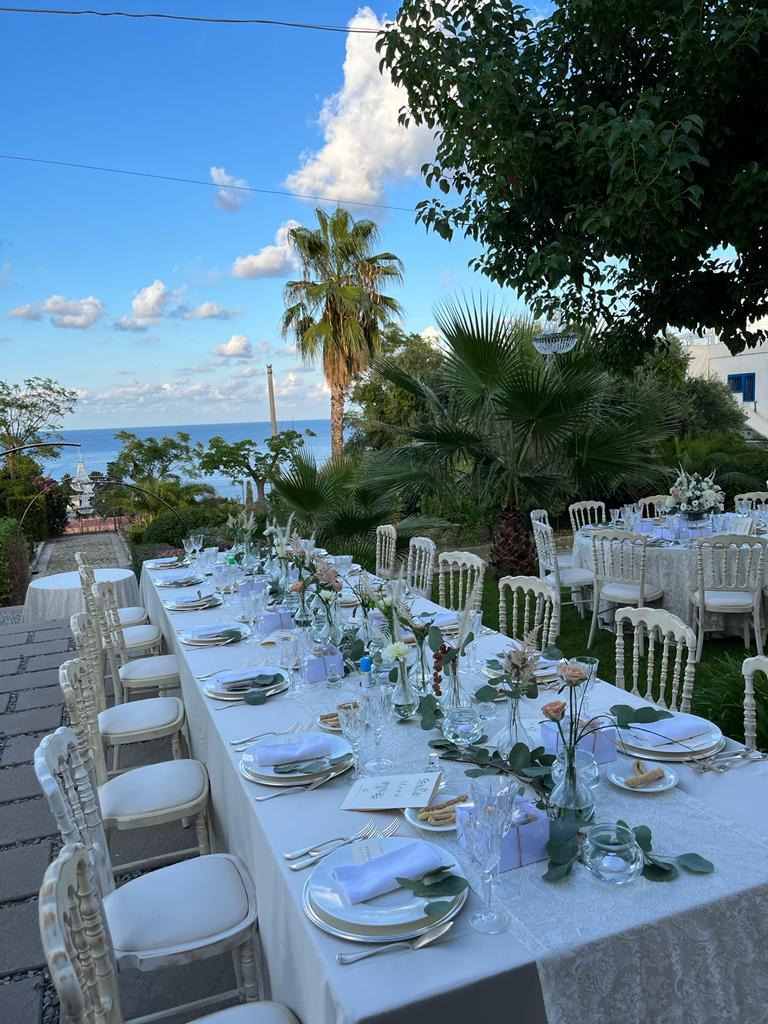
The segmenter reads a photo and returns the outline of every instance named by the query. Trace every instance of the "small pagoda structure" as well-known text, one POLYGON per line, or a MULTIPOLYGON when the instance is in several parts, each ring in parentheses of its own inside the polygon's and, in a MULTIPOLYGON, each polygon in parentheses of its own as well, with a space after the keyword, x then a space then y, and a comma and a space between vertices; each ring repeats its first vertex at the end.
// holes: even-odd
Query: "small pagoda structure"
POLYGON ((85 464, 82 460, 77 463, 76 473, 70 483, 69 511, 74 517, 88 515, 93 511, 92 502, 95 486, 85 468, 85 464))

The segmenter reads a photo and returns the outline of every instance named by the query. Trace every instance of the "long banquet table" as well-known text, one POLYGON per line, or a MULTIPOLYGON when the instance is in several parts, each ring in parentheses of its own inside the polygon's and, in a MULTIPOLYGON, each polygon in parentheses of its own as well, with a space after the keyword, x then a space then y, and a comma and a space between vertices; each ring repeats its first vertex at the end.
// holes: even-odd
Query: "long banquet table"
MULTIPOLYGON (((253 874, 257 890, 261 939, 272 997, 289 1005, 304 1024, 438 1024, 465 1019, 488 1021, 502 1014, 518 1024, 705 1024, 764 1022, 768 995, 768 763, 739 764, 726 774, 698 774, 685 765, 674 765, 681 781, 676 789, 660 795, 624 793, 603 779, 596 794, 597 818, 651 826, 655 850, 672 854, 695 851, 715 862, 715 873, 701 877, 683 874, 673 883, 636 882, 619 888, 599 881, 579 865, 569 879, 553 884, 540 880, 546 865, 539 863, 499 876, 496 896, 512 916, 509 933, 491 936, 473 931, 467 913, 478 905, 476 876, 451 834, 425 836, 403 821, 398 834, 441 841, 461 863, 475 890, 446 940, 418 953, 396 952, 343 967, 336 964, 335 953, 366 948, 325 934, 307 919, 300 904, 307 873, 291 873, 282 852, 356 830, 372 815, 339 809, 348 787, 344 775, 313 791, 257 804, 253 797, 269 791, 242 778, 230 739, 311 720, 344 699, 358 683, 348 678, 342 691, 329 691, 322 682, 298 700, 279 696, 258 707, 241 705, 217 713, 220 703, 204 697, 198 675, 264 660, 263 649, 246 643, 212 649, 187 648, 179 643, 177 629, 231 619, 227 611, 169 614, 161 597, 185 595, 185 590, 158 591, 146 566, 141 577, 142 600, 153 622, 161 627, 169 650, 179 656, 192 754, 207 764, 212 790, 212 826, 215 844, 242 857, 253 874)), ((423 770, 432 733, 423 732, 417 720, 388 728, 384 743, 398 770, 423 770)), ((591 713, 617 704, 642 701, 601 681, 591 695, 591 713)), ((466 792, 465 765, 444 762, 450 791, 466 792)), ((495 633, 479 639, 482 658, 503 648, 504 638, 495 633)), ((538 706, 553 697, 546 691, 530 705, 531 724, 539 722, 538 706)))

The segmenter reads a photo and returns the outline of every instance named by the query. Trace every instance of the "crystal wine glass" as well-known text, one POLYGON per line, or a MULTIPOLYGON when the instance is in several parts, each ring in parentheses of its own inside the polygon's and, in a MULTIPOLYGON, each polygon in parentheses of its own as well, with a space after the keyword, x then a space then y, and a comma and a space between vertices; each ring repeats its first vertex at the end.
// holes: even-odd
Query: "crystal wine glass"
POLYGON ((366 727, 366 712, 364 704, 359 701, 349 701, 338 705, 337 709, 341 731, 344 736, 350 744, 352 748, 354 768, 350 778, 351 782, 357 781, 362 775, 359 764, 360 747, 366 727))
POLYGON ((381 755, 381 741, 384 728, 390 717, 393 690, 389 685, 376 684, 367 688, 365 692, 365 712, 367 720, 374 732, 375 748, 375 757, 366 763, 365 768, 366 773, 370 775, 382 774, 392 770, 394 766, 394 761, 381 755))
POLYGON ((488 934, 496 934, 506 931, 508 923, 508 915, 502 909, 493 909, 493 872, 499 862, 504 825, 503 814, 494 804, 480 808, 476 806, 463 820, 463 834, 467 852, 480 872, 483 886, 483 901, 486 907, 470 916, 470 925, 477 931, 488 934))

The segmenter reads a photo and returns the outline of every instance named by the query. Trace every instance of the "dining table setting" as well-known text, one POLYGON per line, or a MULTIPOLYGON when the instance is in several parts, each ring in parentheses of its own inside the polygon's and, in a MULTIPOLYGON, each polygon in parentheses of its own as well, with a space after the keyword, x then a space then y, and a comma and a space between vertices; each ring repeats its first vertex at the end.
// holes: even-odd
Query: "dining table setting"
MULTIPOLYGON (((178 661, 191 755, 205 763, 210 777, 212 845, 243 858, 256 884, 261 952, 271 998, 287 1003, 306 1024, 419 1024, 504 1013, 525 1024, 706 1024, 763 1021, 768 1000, 768 759, 722 734, 717 725, 691 713, 664 712, 604 680, 613 667, 597 667, 581 690, 579 714, 598 724, 578 741, 589 746, 589 771, 582 776, 594 809, 586 830, 564 830, 537 780, 556 767, 563 730, 567 670, 545 651, 539 656, 535 685, 514 706, 535 750, 506 752, 510 701, 492 694, 494 678, 523 645, 473 619, 473 635, 457 638, 459 614, 418 595, 407 597, 413 631, 390 645, 394 668, 385 673, 372 659, 314 647, 288 611, 234 565, 221 572, 216 557, 143 564, 140 599, 178 661), (421 623, 442 628, 446 644, 417 652, 461 682, 463 697, 452 709, 431 687, 417 696, 417 711, 398 692, 398 665, 412 662, 421 623)), ((350 629, 363 621, 348 556, 339 603, 350 629)))

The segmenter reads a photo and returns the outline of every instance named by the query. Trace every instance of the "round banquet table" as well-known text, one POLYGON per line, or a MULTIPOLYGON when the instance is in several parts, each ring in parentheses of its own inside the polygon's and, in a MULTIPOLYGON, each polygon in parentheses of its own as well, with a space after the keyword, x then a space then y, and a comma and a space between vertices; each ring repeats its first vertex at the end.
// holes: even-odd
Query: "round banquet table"
MULTIPOLYGON (((85 610, 81 591, 79 574, 76 570, 42 577, 31 582, 27 591, 21 621, 28 622, 62 619, 68 619, 72 615, 85 610)), ((115 585, 116 597, 118 606, 136 606, 140 604, 137 580, 132 570, 119 568, 96 568, 95 572, 96 582, 110 582, 115 585)))

